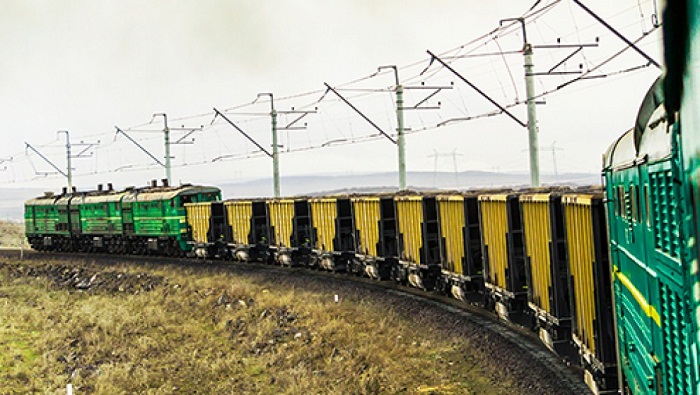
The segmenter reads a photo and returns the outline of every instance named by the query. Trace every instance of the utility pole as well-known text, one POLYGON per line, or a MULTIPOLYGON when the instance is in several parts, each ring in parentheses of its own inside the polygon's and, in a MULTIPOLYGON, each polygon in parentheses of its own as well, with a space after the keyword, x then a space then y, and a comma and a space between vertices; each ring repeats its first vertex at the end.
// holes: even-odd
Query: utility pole
POLYGON ((378 71, 385 69, 391 69, 394 71, 395 81, 397 125, 397 134, 399 181, 399 190, 404 191, 406 188, 406 169, 405 146, 403 106, 403 87, 400 83, 397 68, 394 64, 389 66, 382 66, 378 67, 378 71))
POLYGON ((73 190, 72 180, 71 157, 71 148, 69 131, 65 130, 56 132, 58 134, 65 133, 66 137, 66 146, 65 144, 66 151, 67 171, 66 173, 68 190, 69 192, 73 190))
POLYGON ((409 86, 405 87, 400 84, 397 67, 394 65, 378 67, 378 72, 384 69, 393 69, 394 73, 396 86, 395 90, 396 94, 397 114, 397 138, 395 141, 390 134, 385 132, 375 123, 344 97, 335 89, 331 87, 328 83, 324 83, 327 89, 326 92, 331 91, 392 143, 397 145, 398 149, 399 175, 399 190, 406 190, 406 165, 405 142, 405 135, 406 129, 404 125, 403 111, 406 109, 415 110, 438 109, 440 104, 438 101, 438 106, 423 106, 424 103, 444 89, 452 89, 452 86, 409 86), (403 92, 408 89, 433 90, 433 92, 413 106, 404 107, 403 92))
MULTIPOLYGON (((556 146, 556 141, 553 141, 551 145, 549 146, 539 147, 540 152, 541 151, 550 151, 552 154, 553 167, 553 171, 555 178, 558 176, 557 160, 556 155, 556 151, 563 151, 563 148, 560 148, 556 146)), ((521 151, 524 152, 528 150, 526 150, 521 151)))
POLYGON ((272 141, 273 177, 273 183, 274 197, 280 197, 280 186, 279 163, 278 141, 277 124, 277 113, 274 107, 274 99, 272 93, 260 93, 256 96, 259 98, 262 96, 269 96, 270 100, 270 107, 272 141))
POLYGON ((427 157, 434 158, 434 186, 438 187, 437 184, 438 158, 443 157, 447 158, 451 157, 453 162, 455 179, 455 186, 458 187, 459 185, 458 167, 457 162, 457 156, 461 157, 464 155, 457 153, 457 149, 453 149, 450 153, 441 153, 436 150, 432 150, 435 152, 427 157))
POLYGON ((171 166, 170 143, 170 131, 168 127, 167 114, 165 113, 157 113, 153 115, 153 119, 158 116, 162 116, 164 120, 164 127, 163 131, 164 133, 165 155, 164 160, 165 158, 165 163, 166 177, 168 185, 172 185, 171 174, 171 166))
MULTIPOLYGON (((280 194, 279 161, 279 153, 278 134, 278 130, 304 130, 307 126, 294 126, 302 119, 308 115, 315 113, 317 109, 310 111, 292 109, 288 111, 275 111, 272 93, 261 93, 257 96, 270 96, 271 110, 270 115, 272 119, 272 139, 273 153, 271 153, 236 124, 223 113, 217 109, 213 108, 215 115, 212 124, 218 116, 223 119, 230 125, 256 146, 262 152, 269 157, 273 159, 273 182, 274 196, 279 198, 280 194), (298 114, 298 116, 290 122, 280 128, 277 127, 277 114, 298 114)), ((211 160, 214 162, 234 155, 223 155, 211 160)))
POLYGON ((551 145, 547 147, 540 148, 541 150, 546 151, 551 151, 552 155, 554 176, 558 178, 557 160, 556 155, 556 151, 561 151, 564 149, 557 147, 556 146, 556 141, 553 141, 551 145))
MULTIPOLYGON (((31 150, 36 154, 44 161, 56 170, 57 173, 62 175, 67 178, 68 191, 73 191, 72 178, 72 163, 71 159, 76 158, 84 158, 92 155, 86 153, 89 149, 100 144, 99 140, 95 143, 86 143, 82 141, 77 144, 71 144, 68 130, 57 131, 57 134, 66 133, 66 170, 65 172, 34 147, 25 141, 26 151, 31 150), (85 147, 76 154, 72 154, 71 149, 75 146, 81 146, 85 147)), ((39 172, 35 170, 36 175, 44 175, 44 176, 55 173, 39 172)))
POLYGON ((540 187, 540 181, 539 157, 538 146, 538 130, 537 125, 534 81, 532 57, 533 53, 531 44, 527 40, 525 22, 523 18, 510 18, 499 21, 501 25, 505 22, 516 21, 520 23, 522 27, 523 37, 523 48, 524 60, 525 78, 527 101, 527 112, 528 120, 527 124, 529 147, 530 172, 531 184, 532 187, 540 187))

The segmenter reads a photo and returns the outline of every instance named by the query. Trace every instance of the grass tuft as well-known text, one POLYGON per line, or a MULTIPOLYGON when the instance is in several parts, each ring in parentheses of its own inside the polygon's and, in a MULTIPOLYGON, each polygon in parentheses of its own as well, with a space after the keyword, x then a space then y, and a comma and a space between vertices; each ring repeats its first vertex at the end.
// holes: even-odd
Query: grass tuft
POLYGON ((429 328, 375 300, 349 295, 337 304, 329 294, 286 286, 258 275, 214 272, 178 267, 135 268, 126 264, 104 267, 86 262, 51 261, 30 263, 8 260, 0 263, 0 362, 0 386, 3 392, 58 392, 71 382, 77 393, 178 393, 349 394, 418 393, 442 394, 485 393, 513 394, 514 386, 493 374, 470 349, 468 341, 439 334, 439 328, 429 328), (90 277, 96 273, 103 286, 77 290, 72 282, 60 281, 63 271, 82 266, 81 277, 90 277), (134 279, 137 274, 151 285, 142 288, 134 279), (121 280, 128 282, 125 293, 118 290, 121 280))

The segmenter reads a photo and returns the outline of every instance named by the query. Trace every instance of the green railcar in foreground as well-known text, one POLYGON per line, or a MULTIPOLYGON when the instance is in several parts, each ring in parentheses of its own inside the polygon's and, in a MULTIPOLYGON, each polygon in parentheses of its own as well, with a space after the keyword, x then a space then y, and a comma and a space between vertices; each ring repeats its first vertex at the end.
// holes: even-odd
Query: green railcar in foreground
POLYGON ((610 251, 621 384, 626 391, 636 394, 700 394, 700 278, 698 237, 700 233, 700 58, 700 0, 667 1, 663 19, 666 74, 654 84, 642 102, 635 125, 611 146, 605 156, 606 199, 610 237, 610 251))
POLYGON ((675 148, 680 156, 678 177, 679 191, 685 198, 680 227, 687 237, 682 240, 680 247, 687 259, 682 268, 687 279, 685 283, 682 296, 688 305, 686 327, 687 337, 676 340, 686 342, 690 365, 674 379, 680 383, 687 377, 686 383, 688 392, 700 393, 700 263, 700 247, 697 240, 700 235, 700 0, 668 1, 664 15, 664 42, 667 73, 665 83, 666 107, 670 120, 680 125, 678 134, 679 146, 675 148))
POLYGON ((689 234, 682 228, 683 215, 687 210, 689 202, 680 185, 681 160, 677 150, 679 134, 677 123, 669 122, 663 103, 662 80, 658 79, 652 87, 642 103, 635 127, 627 132, 613 144, 605 156, 605 170, 608 222, 610 229, 610 249, 620 365, 628 386, 633 393, 685 393, 696 386, 690 340, 692 323, 688 296, 690 254, 685 248, 689 234))

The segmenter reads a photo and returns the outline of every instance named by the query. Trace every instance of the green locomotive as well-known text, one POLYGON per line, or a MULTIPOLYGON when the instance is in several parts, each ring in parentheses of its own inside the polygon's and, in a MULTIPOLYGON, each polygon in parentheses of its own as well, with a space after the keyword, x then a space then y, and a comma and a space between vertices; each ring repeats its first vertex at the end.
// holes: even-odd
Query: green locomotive
POLYGON ((700 270, 698 261, 700 257, 700 248, 697 241, 700 234, 700 168, 700 73, 698 69, 700 65, 700 0, 695 0, 669 1, 663 18, 675 23, 664 23, 667 75, 665 86, 667 99, 666 104, 667 110, 679 126, 679 143, 678 152, 681 157, 679 176, 682 186, 680 191, 685 197, 681 231, 688 235, 681 245, 687 259, 683 267, 685 280, 683 296, 688 307, 684 313, 688 314, 687 338, 683 338, 687 352, 691 354, 690 366, 684 366, 683 375, 677 375, 676 382, 683 383, 682 378, 688 386, 687 392, 700 393, 700 270))
POLYGON ((25 204, 25 231, 32 248, 39 250, 78 251, 103 251, 115 253, 160 253, 168 255, 181 255, 191 249, 191 234, 186 221, 185 204, 221 200, 221 193, 218 188, 185 184, 177 187, 157 186, 153 183, 149 188, 128 188, 122 191, 115 191, 110 186, 104 191, 100 185, 96 191, 64 193, 58 196, 48 193, 44 196, 29 200, 25 204))
POLYGON ((700 393, 700 366, 699 355, 700 288, 697 238, 700 233, 698 186, 700 142, 700 125, 698 121, 698 74, 700 42, 699 19, 700 1, 668 2, 664 17, 664 35, 667 72, 664 79, 657 80, 644 98, 634 127, 617 140, 606 153, 604 172, 605 178, 617 339, 622 385, 634 394, 661 393, 687 394, 700 393))

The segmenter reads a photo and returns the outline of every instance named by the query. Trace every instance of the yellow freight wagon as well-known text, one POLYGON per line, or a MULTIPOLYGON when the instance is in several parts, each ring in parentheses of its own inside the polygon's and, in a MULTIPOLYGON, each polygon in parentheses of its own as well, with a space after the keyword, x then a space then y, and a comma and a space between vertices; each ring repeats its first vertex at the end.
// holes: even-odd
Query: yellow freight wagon
POLYGON ((452 294, 456 299, 481 302, 483 298, 483 266, 481 248, 481 234, 478 211, 478 196, 474 193, 462 195, 441 195, 436 198, 438 207, 440 230, 440 245, 443 280, 443 291, 452 294))
POLYGON ((279 200, 271 200, 267 201, 271 231, 271 239, 270 244, 278 249, 291 247, 294 215, 294 200, 286 199, 281 199, 279 200))
POLYGON ((192 241, 197 244, 206 244, 211 242, 209 233, 211 212, 211 202, 203 202, 201 203, 185 203, 185 208, 187 216, 187 223, 191 231, 192 241))
POLYGON ((397 273, 397 280, 407 282, 416 287, 426 289, 433 289, 436 285, 441 273, 440 258, 440 241, 438 217, 436 200, 434 196, 414 195, 395 196, 396 211, 399 235, 399 265, 397 273))
POLYGON ((569 278, 566 257, 561 197, 560 193, 535 193, 520 196, 524 233, 526 256, 526 267, 529 271, 528 280, 528 301, 538 325, 540 338, 551 349, 561 355, 576 356, 571 341, 571 318, 570 297, 568 283, 569 278))
POLYGON ((451 196, 437 196, 439 210, 440 222, 440 234, 443 241, 442 256, 443 270, 460 276, 464 275, 465 249, 465 235, 466 219, 464 205, 464 196, 453 195, 451 196))
POLYGON ((562 200, 564 215, 566 245, 568 260, 573 310, 573 340, 579 350, 580 359, 585 369, 586 381, 602 388, 617 388, 617 362, 614 325, 612 308, 611 273, 608 251, 608 238, 602 193, 580 193, 563 195, 562 200))
POLYGON ((311 251, 313 243, 313 232, 311 224, 311 215, 307 199, 273 199, 267 201, 267 205, 270 223, 271 249, 275 250, 278 263, 286 265, 300 264, 307 265, 312 263, 311 251))
POLYGON ((265 201, 261 200, 244 200, 237 199, 233 200, 228 200, 223 203, 225 210, 225 214, 228 227, 228 232, 227 243, 231 251, 231 255, 240 261, 261 261, 268 262, 270 257, 268 242, 269 236, 269 227, 267 219, 267 209, 265 201))
POLYGON ((231 229, 231 243, 236 246, 246 245, 249 244, 249 236, 251 232, 252 214, 253 214, 252 205, 252 201, 234 200, 224 201, 228 223, 231 229))
POLYGON ((357 196, 351 198, 355 235, 355 257, 351 271, 359 273, 364 273, 373 278, 388 279, 391 273, 391 269, 398 257, 398 246, 394 197, 388 196, 357 196))
POLYGON ((496 311, 502 317, 517 322, 528 324, 527 299, 527 291, 522 223, 519 203, 517 194, 486 194, 479 196, 480 220, 482 231, 483 258, 485 275, 485 285, 489 298, 495 305, 496 311))
POLYGON ((311 209, 313 224, 315 231, 315 238, 314 249, 320 252, 331 252, 335 251, 334 240, 336 234, 337 208, 336 206, 337 198, 322 198, 320 199, 310 199, 309 202, 311 209))
POLYGON ((226 219, 224 205, 221 201, 211 202, 185 203, 185 207, 188 227, 191 231, 191 240, 189 243, 193 244, 195 254, 199 257, 213 257, 226 258, 230 257, 230 253, 227 247, 227 243, 231 236, 231 230, 226 219))
POLYGON ((355 227, 358 238, 356 245, 356 252, 362 255, 375 257, 379 256, 378 251, 380 228, 380 197, 356 197, 351 199, 353 204, 355 227))
MULTIPOLYGON (((233 199, 222 202, 223 209, 222 214, 225 218, 226 224, 225 236, 227 245, 230 251, 230 256, 240 261, 257 261, 270 262, 271 256, 269 248, 270 233, 266 201, 261 199, 233 199)), ((213 210, 217 209, 212 205, 213 210)))
POLYGON ((314 243, 313 248, 320 266, 325 269, 335 271, 346 270, 352 263, 354 255, 352 207, 349 198, 327 198, 309 199, 313 227, 314 243))

